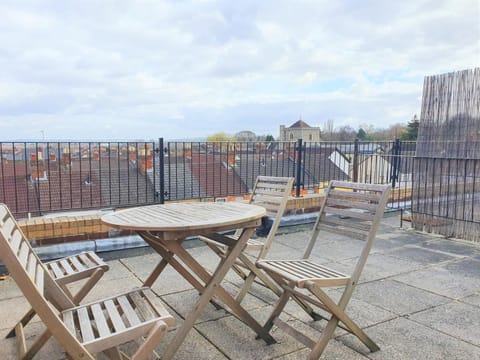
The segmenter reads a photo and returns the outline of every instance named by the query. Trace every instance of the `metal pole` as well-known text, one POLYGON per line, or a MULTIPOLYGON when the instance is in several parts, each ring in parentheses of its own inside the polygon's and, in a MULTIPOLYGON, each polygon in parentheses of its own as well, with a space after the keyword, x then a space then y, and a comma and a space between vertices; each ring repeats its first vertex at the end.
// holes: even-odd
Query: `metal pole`
POLYGON ((358 177, 359 157, 359 140, 360 139, 356 138, 354 144, 353 164, 353 182, 358 182, 358 177))
POLYGON ((159 198, 160 204, 164 204, 165 198, 165 191, 164 187, 165 183, 164 164, 164 156, 165 152, 164 145, 164 140, 163 138, 159 138, 159 179, 160 183, 159 190, 159 198))
POLYGON ((297 143, 296 160, 296 197, 300 197, 301 174, 301 170, 302 150, 302 139, 298 139, 297 143))

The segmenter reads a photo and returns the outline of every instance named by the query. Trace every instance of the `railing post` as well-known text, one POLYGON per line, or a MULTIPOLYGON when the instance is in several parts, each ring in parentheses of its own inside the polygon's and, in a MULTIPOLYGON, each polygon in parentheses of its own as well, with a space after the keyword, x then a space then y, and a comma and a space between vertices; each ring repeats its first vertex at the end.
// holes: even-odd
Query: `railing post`
POLYGON ((300 197, 301 173, 301 169, 302 151, 303 146, 302 145, 302 139, 298 139, 297 143, 296 160, 296 197, 300 197))
POLYGON ((165 184, 164 163, 164 140, 163 138, 159 138, 159 183, 159 200, 160 204, 164 204, 165 196, 165 188, 164 190, 165 184))
POLYGON ((393 155, 392 168, 391 180, 392 184, 392 188, 395 188, 398 177, 400 165, 400 158, 401 144, 400 139, 396 138, 395 141, 392 151, 393 155))
POLYGON ((358 177, 359 157, 359 139, 357 138, 355 138, 354 145, 353 164, 353 182, 358 182, 358 177))

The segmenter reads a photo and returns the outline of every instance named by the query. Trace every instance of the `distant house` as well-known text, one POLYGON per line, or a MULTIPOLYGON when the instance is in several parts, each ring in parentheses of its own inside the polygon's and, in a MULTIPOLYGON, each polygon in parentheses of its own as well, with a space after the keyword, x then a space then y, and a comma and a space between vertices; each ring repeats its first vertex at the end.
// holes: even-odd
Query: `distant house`
POLYGON ((310 184, 324 184, 331 180, 348 180, 350 179, 349 175, 350 161, 344 154, 335 147, 329 146, 312 146, 305 148, 305 155, 304 166, 305 172, 310 178, 310 184))
POLYGON ((313 127, 309 125, 302 120, 298 120, 293 124, 289 127, 285 127, 284 125, 280 125, 280 130, 279 141, 296 141, 301 138, 304 141, 318 142, 320 139, 321 132, 319 127, 313 127))
POLYGON ((191 173, 196 182, 198 182, 200 188, 200 192, 208 197, 219 197, 228 195, 232 196, 246 194, 248 190, 245 184, 234 170, 234 158, 232 153, 230 156, 224 154, 204 153, 198 153, 192 152, 191 167, 191 173))

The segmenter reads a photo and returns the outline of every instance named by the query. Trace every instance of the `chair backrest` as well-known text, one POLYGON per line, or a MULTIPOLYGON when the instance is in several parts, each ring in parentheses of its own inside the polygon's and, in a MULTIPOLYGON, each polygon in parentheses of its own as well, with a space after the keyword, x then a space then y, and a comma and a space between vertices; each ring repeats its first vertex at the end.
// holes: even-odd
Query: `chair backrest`
POLYGON ((268 252, 279 226, 286 209, 287 202, 293 185, 294 179, 293 177, 278 177, 258 176, 255 183, 250 201, 250 203, 264 207, 267 212, 267 216, 274 219, 264 244, 263 248, 258 258, 264 258, 268 252))
POLYGON ((35 311, 40 317, 50 331, 57 339, 61 339, 68 344, 70 348, 75 348, 77 352, 87 354, 84 348, 68 330, 59 317, 57 312, 49 303, 47 299, 60 310, 74 307, 73 303, 58 285, 37 256, 6 205, 0 203, 0 258, 8 270, 10 275, 14 280, 35 311))
POLYGON ((342 181, 331 181, 325 192, 325 197, 315 224, 312 236, 304 255, 304 258, 308 258, 321 231, 326 231, 347 236, 351 239, 356 239, 365 241, 365 243, 354 271, 351 278, 356 282, 362 270, 372 246, 380 221, 383 216, 391 186, 389 185, 355 183, 342 181))

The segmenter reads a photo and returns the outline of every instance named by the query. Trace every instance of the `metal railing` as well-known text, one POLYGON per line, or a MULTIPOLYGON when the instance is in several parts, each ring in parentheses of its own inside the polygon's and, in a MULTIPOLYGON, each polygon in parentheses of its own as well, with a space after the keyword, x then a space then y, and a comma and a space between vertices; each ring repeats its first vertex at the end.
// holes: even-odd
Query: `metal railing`
POLYGON ((296 177, 295 186, 291 194, 301 196, 307 192, 319 192, 331 179, 378 183, 391 183, 394 187, 389 206, 396 208, 406 208, 410 206, 415 142, 386 141, 382 142, 357 141, 353 142, 253 142, 166 142, 161 137, 158 141, 102 142, 0 142, 0 202, 6 203, 18 217, 34 216, 48 213, 75 210, 124 207, 193 199, 227 199, 231 197, 239 197, 251 191, 256 177, 262 175, 296 177))

